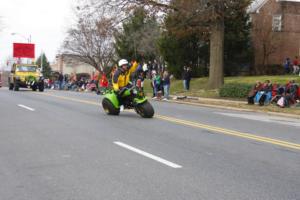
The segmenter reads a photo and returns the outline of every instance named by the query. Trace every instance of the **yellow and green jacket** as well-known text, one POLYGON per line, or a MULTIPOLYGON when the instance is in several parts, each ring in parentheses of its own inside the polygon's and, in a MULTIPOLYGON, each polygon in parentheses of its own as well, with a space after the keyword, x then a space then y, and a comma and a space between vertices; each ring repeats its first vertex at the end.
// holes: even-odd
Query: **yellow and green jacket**
POLYGON ((114 91, 118 91, 122 88, 128 85, 130 81, 130 75, 134 72, 135 72, 138 66, 138 63, 136 62, 134 62, 132 66, 125 72, 123 72, 119 69, 114 73, 113 78, 113 87, 114 91))

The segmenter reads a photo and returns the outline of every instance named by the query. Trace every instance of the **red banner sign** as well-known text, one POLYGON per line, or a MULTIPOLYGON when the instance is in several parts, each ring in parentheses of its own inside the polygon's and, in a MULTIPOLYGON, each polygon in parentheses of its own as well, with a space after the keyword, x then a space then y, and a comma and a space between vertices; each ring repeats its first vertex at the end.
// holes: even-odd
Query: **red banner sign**
POLYGON ((18 58, 35 58, 35 46, 34 44, 24 43, 13 43, 13 57, 18 58))

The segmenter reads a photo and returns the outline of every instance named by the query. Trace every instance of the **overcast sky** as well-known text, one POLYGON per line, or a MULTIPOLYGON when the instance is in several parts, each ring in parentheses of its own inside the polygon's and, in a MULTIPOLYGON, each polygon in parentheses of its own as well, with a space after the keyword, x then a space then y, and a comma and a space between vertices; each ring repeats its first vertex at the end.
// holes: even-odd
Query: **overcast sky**
POLYGON ((12 42, 27 42, 27 39, 31 36, 32 43, 36 43, 36 58, 40 55, 41 51, 44 51, 49 60, 53 61, 58 50, 64 38, 66 30, 68 28, 72 18, 72 0, 0 0, 0 16, 4 29, 0 33, 0 66, 3 66, 7 57, 12 55, 12 42), (10 33, 19 33, 14 35, 10 33))

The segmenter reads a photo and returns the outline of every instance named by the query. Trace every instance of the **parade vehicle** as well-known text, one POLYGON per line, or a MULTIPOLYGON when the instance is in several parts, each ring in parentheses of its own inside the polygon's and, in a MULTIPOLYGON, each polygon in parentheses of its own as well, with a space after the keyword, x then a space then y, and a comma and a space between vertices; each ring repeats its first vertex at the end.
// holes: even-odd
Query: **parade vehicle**
POLYGON ((44 92, 44 80, 39 68, 37 65, 25 64, 14 64, 12 67, 11 72, 8 79, 9 89, 10 90, 19 91, 20 88, 29 88, 36 92, 37 88, 40 92, 44 92))
POLYGON ((154 115, 154 110, 152 106, 148 100, 147 99, 141 87, 135 86, 133 86, 129 88, 124 88, 118 93, 117 93, 113 90, 108 90, 104 96, 102 103, 103 108, 106 113, 110 115, 119 115, 121 108, 128 109, 134 109, 137 114, 144 118, 152 118, 154 115))

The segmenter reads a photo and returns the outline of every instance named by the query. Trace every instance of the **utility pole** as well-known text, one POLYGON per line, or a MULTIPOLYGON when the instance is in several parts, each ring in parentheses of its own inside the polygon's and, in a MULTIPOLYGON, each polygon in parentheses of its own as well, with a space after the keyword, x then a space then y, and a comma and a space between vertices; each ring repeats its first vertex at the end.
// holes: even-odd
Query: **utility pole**
POLYGON ((41 57, 41 71, 43 74, 43 60, 44 54, 42 50, 41 57))
MULTIPOLYGON (((30 33, 29 37, 27 37, 19 33, 14 32, 10 34, 14 36, 15 35, 17 35, 25 39, 29 45, 31 43, 32 37, 30 33)), ((32 64, 32 59, 27 58, 27 64, 32 64)))

